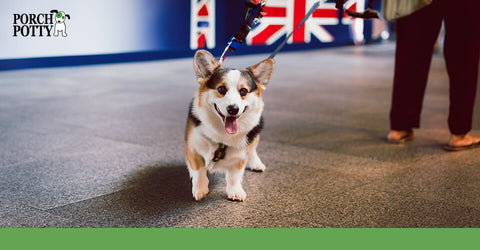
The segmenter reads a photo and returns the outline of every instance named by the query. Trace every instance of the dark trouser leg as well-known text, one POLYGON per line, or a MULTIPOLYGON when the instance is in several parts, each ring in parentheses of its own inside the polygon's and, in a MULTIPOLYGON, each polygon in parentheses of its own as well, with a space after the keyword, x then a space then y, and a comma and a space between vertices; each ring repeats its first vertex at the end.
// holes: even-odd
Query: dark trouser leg
POLYGON ((450 81, 450 105, 448 123, 450 132, 457 135, 466 134, 472 129, 472 120, 478 76, 480 48, 480 23, 477 12, 480 8, 480 0, 467 0, 455 3, 451 0, 450 5, 444 7, 445 15, 445 35, 444 54, 448 73, 450 81))
POLYGON ((442 21, 442 17, 438 12, 438 6, 435 2, 431 5, 407 17, 402 18, 396 21, 396 34, 397 36, 396 47, 394 81, 393 85, 392 104, 390 114, 390 125, 392 130, 408 130, 412 128, 418 128, 420 124, 420 117, 425 89, 433 51, 434 44, 438 36, 442 21))

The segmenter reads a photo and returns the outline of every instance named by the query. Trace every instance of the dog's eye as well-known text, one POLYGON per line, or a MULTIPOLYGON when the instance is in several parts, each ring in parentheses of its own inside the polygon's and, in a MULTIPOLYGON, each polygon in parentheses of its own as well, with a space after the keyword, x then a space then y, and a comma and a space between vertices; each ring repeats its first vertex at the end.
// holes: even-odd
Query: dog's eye
POLYGON ((227 90, 225 86, 219 86, 217 89, 217 90, 220 94, 225 95, 227 92, 227 90))
POLYGON ((248 94, 248 90, 245 88, 241 88, 239 91, 240 95, 242 96, 246 96, 248 94))

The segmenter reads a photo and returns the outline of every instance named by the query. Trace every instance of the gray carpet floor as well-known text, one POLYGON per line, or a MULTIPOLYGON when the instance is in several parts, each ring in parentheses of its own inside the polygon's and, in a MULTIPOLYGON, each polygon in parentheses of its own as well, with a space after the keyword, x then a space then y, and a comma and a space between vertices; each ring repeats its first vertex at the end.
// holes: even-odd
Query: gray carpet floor
MULTIPOLYGON (((226 199, 224 176, 210 175, 210 194, 199 203, 192 198, 190 181, 184 160, 183 138, 188 105, 198 85, 195 80, 191 58, 148 62, 8 71, 0 72, 0 227, 289 227, 480 227, 480 149, 453 153, 444 152, 440 146, 450 138, 447 126, 448 98, 448 79, 442 54, 434 55, 422 115, 422 125, 415 140, 404 145, 393 145, 386 143, 385 137, 388 132, 395 45, 385 44, 282 53, 277 56, 276 70, 264 95, 265 107, 265 126, 257 152, 267 166, 264 173, 246 172, 243 183, 247 198, 245 202, 231 202, 226 199)), ((266 58, 267 54, 228 57, 225 66, 244 68, 266 58)), ((480 135, 480 103, 476 108, 472 134, 480 135)))

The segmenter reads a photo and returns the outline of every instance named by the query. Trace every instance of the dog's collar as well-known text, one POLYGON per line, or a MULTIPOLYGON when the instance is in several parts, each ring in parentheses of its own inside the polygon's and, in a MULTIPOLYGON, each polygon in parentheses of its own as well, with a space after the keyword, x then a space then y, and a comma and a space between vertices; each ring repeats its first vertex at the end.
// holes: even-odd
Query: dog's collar
POLYGON ((227 145, 220 143, 219 143, 218 147, 214 154, 214 156, 212 160, 213 162, 217 162, 225 157, 225 152, 227 148, 227 145))

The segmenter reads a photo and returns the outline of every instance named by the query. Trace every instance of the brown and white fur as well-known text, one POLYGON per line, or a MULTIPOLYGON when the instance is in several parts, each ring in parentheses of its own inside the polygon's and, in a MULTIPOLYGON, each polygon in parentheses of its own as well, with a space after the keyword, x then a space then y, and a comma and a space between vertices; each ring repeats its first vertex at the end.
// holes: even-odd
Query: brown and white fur
POLYGON ((266 59, 255 65, 243 70, 223 68, 209 52, 204 50, 200 50, 195 53, 193 65, 200 87, 196 93, 190 107, 185 136, 186 163, 192 180, 192 194, 196 200, 201 200, 209 193, 207 171, 225 173, 226 181, 226 190, 229 200, 242 201, 246 198, 246 194, 241 185, 242 180, 246 166, 250 169, 256 171, 265 171, 265 166, 257 155, 256 148, 260 139, 259 134, 263 127, 263 121, 262 114, 264 106, 262 98, 262 93, 270 79, 273 72, 275 63, 273 59, 266 59), (227 145, 225 158, 216 162, 213 161, 214 154, 220 143, 227 145))

